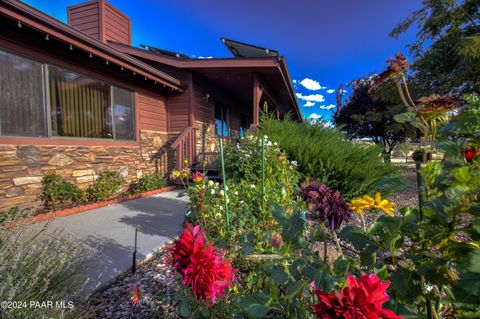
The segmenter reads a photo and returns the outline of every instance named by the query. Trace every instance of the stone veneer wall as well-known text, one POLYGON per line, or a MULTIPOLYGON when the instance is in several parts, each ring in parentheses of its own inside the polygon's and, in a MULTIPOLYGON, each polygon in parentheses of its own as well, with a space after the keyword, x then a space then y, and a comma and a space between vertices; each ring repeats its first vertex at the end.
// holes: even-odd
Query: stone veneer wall
POLYGON ((99 175, 107 170, 116 171, 126 180, 125 189, 144 175, 155 172, 166 175, 174 166, 173 153, 169 147, 177 135, 170 135, 166 133, 147 131, 141 131, 140 145, 128 146, 83 146, 33 145, 0 145, 0 213, 14 207, 25 209, 39 209, 42 205, 40 198, 42 185, 41 180, 44 175, 54 172, 62 176, 65 180, 73 182, 83 189, 87 188, 99 175))
MULTIPOLYGON (((219 153, 219 139, 216 133, 216 129, 215 124, 201 122, 197 120, 196 125, 197 132, 196 130, 197 143, 196 147, 197 153, 197 160, 200 162, 206 159, 208 163, 212 163, 215 159, 217 154, 219 153)), ((239 137, 239 130, 230 129, 231 138, 236 139, 239 137)))

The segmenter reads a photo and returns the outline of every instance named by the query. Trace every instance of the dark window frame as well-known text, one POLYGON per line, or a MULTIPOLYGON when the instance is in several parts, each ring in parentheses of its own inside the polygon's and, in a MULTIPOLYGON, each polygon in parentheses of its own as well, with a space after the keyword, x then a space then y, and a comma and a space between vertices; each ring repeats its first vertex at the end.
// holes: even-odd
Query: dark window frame
MULTIPOLYGON (((72 70, 67 67, 61 66, 43 61, 40 59, 2 47, 0 47, 0 51, 32 61, 41 64, 42 78, 41 76, 42 98, 42 105, 38 105, 44 110, 44 118, 46 130, 46 135, 38 136, 34 136, 34 138, 43 138, 63 140, 92 140, 101 141, 130 142, 134 142, 138 140, 137 123, 137 112, 136 95, 134 90, 121 86, 112 83, 96 77, 72 70), (97 81, 102 82, 109 86, 108 94, 112 125, 112 138, 73 137, 69 136, 56 136, 52 134, 52 126, 51 103, 50 88, 49 67, 52 67, 72 73, 97 81), (132 107, 132 116, 131 121, 133 125, 133 135, 132 139, 119 139, 115 138, 114 117, 114 98, 113 94, 114 88, 122 89, 131 93, 132 107)), ((18 135, 2 135, 0 130, 0 138, 32 138, 32 136, 18 135)))

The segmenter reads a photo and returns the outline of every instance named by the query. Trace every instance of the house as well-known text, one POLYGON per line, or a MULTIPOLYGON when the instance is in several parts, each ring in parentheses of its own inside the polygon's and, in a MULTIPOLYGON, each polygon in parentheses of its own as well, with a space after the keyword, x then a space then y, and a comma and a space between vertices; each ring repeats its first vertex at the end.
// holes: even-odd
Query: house
POLYGON ((146 174, 154 172, 166 174, 174 167, 182 167, 185 158, 191 162, 211 160, 217 152, 219 137, 235 138, 258 125, 260 110, 266 109, 280 118, 288 114, 296 119, 301 118, 285 59, 278 52, 226 39, 222 40, 234 55, 229 58, 195 59, 185 55, 145 45, 140 48, 132 46, 131 22, 128 16, 104 0, 95 0, 68 7, 68 25, 28 5, 16 0, 1 0, 0 8, 0 212, 12 207, 33 208, 40 206, 41 180, 45 174, 55 172, 85 189, 105 170, 118 171, 131 184, 146 174))

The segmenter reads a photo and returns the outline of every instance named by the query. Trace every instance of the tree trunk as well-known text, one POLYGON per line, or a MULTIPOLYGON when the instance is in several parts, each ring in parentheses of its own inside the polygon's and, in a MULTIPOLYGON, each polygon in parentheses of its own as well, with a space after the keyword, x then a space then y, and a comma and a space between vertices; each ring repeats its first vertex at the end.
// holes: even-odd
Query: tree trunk
POLYGON ((390 163, 391 161, 392 150, 391 149, 389 150, 384 150, 382 154, 383 154, 383 158, 385 162, 386 163, 390 163))

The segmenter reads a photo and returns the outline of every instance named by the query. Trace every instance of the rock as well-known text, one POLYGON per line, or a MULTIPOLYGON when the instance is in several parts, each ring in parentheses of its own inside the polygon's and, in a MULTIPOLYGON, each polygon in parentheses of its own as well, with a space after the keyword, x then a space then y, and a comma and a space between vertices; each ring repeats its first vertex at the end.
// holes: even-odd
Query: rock
POLYGON ((40 149, 38 147, 34 146, 18 146, 17 149, 16 154, 19 159, 28 166, 38 166, 40 163, 42 159, 42 153, 40 149))
POLYGON ((24 177, 14 178, 13 181, 16 186, 24 185, 41 183, 42 179, 42 176, 37 176, 33 177, 31 176, 27 176, 29 177, 24 177))
POLYGON ((7 198, 24 195, 24 192, 22 188, 18 187, 11 187, 7 189, 5 195, 7 198))
POLYGON ((139 179, 143 177, 143 170, 137 170, 136 175, 138 180, 139 179))
POLYGON ((154 147, 161 147, 164 143, 163 139, 159 136, 157 135, 153 137, 153 143, 154 147))
POLYGON ((86 183, 93 182, 97 179, 98 176, 97 175, 93 175, 91 176, 85 176, 77 177, 76 180, 77 183, 80 184, 86 183))
POLYGON ((96 174, 94 170, 90 169, 85 169, 83 170, 74 170, 72 174, 73 177, 89 176, 95 176, 96 174))
POLYGON ((70 165, 71 164, 74 162, 70 157, 62 153, 56 153, 48 162, 49 165, 57 166, 61 166, 61 167, 70 165))
POLYGON ((126 166, 122 166, 117 172, 118 176, 124 179, 127 178, 129 171, 128 167, 126 166))

